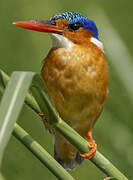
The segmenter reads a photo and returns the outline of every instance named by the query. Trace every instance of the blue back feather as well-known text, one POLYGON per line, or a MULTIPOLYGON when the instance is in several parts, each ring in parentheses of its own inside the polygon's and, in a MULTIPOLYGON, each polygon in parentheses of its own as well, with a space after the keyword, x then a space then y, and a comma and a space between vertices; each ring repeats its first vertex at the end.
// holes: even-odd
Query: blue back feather
POLYGON ((94 21, 90 20, 85 16, 82 15, 82 14, 74 12, 64 12, 66 13, 61 13, 54 16, 53 16, 51 20, 64 19, 66 19, 68 22, 73 23, 77 23, 77 22, 81 24, 82 28, 83 26, 84 28, 89 30, 93 32, 94 37, 98 39, 98 30, 94 21))

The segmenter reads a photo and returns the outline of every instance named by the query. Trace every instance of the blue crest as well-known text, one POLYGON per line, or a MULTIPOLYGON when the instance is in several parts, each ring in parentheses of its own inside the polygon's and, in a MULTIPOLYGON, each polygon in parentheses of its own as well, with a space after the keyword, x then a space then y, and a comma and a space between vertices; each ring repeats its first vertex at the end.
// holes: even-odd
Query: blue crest
POLYGON ((98 39, 98 30, 94 21, 90 20, 85 16, 81 15, 83 14, 72 12, 64 12, 66 13, 61 13, 54 16, 53 16, 51 20, 64 19, 66 19, 68 22, 73 23, 77 23, 77 22, 81 24, 81 26, 93 32, 94 37, 98 39))

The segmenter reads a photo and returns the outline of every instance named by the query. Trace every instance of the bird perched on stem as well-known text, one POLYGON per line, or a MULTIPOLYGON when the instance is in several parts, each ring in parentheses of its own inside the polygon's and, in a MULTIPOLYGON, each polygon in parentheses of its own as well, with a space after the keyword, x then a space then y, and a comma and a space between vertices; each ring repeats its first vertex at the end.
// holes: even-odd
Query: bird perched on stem
POLYGON ((103 50, 103 45, 98 38, 98 30, 95 23, 91 20, 79 13, 71 12, 67 12, 54 15, 51 20, 45 21, 44 20, 40 21, 30 20, 32 21, 23 21, 15 22, 14 25, 24 28, 42 32, 46 32, 49 33, 52 39, 52 47, 44 61, 41 73, 57 110, 62 119, 67 123, 82 136, 86 137, 87 134, 90 150, 87 154, 80 154, 79 151, 58 132, 56 130, 54 131, 55 141, 55 149, 54 151, 55 155, 55 159, 65 168, 71 169, 75 168, 77 164, 81 164, 84 158, 92 158, 95 153, 97 149, 97 145, 92 136, 92 129, 102 110, 106 100, 107 95, 108 81, 108 73, 107 66, 103 50))

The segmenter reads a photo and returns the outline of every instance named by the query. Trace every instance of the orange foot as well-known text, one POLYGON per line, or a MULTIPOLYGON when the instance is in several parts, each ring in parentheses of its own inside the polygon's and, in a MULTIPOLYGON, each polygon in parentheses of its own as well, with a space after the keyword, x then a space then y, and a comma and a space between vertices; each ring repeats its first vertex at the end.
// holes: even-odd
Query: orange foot
POLYGON ((44 114, 42 113, 38 114, 40 115, 42 119, 41 119, 44 124, 46 122, 46 118, 44 114))
POLYGON ((80 154, 80 156, 87 159, 91 159, 94 155, 97 149, 97 145, 93 138, 92 137, 92 133, 90 130, 87 134, 89 145, 90 151, 88 153, 80 154))

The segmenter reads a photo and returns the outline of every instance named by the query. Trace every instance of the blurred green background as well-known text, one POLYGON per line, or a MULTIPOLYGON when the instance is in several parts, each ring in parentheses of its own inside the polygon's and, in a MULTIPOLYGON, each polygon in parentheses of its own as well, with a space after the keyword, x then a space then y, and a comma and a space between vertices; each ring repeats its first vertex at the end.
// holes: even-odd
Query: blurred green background
MULTIPOLYGON (((99 150, 101 152, 117 167, 132 180, 133 174, 132 168, 133 166, 133 123, 132 119, 133 113, 133 97, 132 92, 133 80, 133 73, 132 69, 133 65, 132 57, 133 53, 133 35, 132 37, 133 27, 132 19, 133 13, 133 1, 129 0, 128 1, 116 0, 109 1, 105 0, 86 0, 82 1, 80 0, 74 1, 66 0, 46 0, 42 1, 22 0, 21 1, 15 0, 11 1, 1 0, 0 5, 0 68, 10 75, 14 71, 18 70, 25 71, 31 71, 40 72, 42 61, 47 54, 51 46, 51 41, 48 35, 43 33, 34 32, 18 28, 12 25, 12 21, 35 19, 48 19, 57 13, 68 11, 74 11, 81 12, 89 18, 94 19, 100 31, 100 36, 104 43, 110 74, 110 83, 108 100, 103 113, 97 122, 93 131, 94 136, 98 144, 99 150)), ((23 180, 38 179, 40 180, 46 179, 56 180, 55 176, 46 168, 17 140, 12 136, 5 152, 2 169, 3 174, 7 180, 23 180)), ((51 154, 53 154, 53 138, 44 128, 36 114, 34 113, 28 108, 25 105, 19 117, 18 123, 29 133, 51 154)), ((105 176, 92 163, 86 160, 84 164, 76 168, 76 170, 69 172, 78 180, 85 180, 89 179, 94 180, 102 180, 105 176)))

